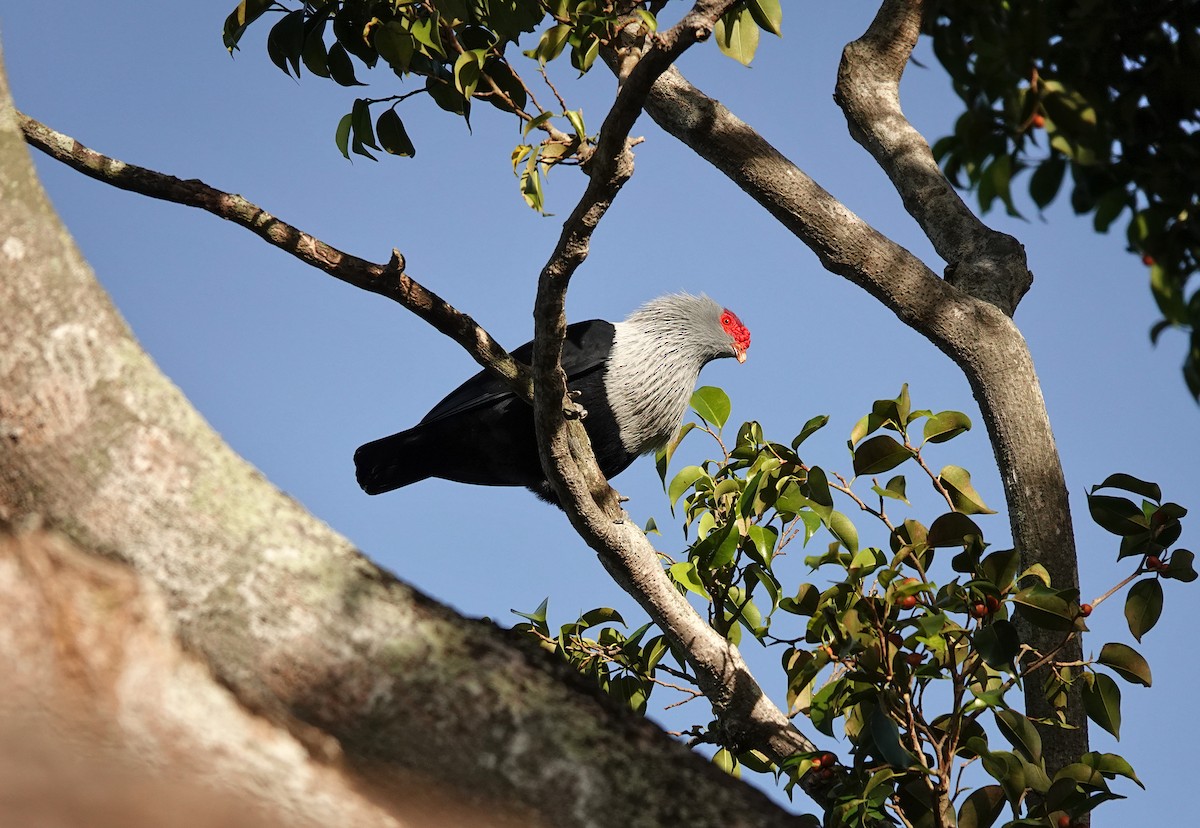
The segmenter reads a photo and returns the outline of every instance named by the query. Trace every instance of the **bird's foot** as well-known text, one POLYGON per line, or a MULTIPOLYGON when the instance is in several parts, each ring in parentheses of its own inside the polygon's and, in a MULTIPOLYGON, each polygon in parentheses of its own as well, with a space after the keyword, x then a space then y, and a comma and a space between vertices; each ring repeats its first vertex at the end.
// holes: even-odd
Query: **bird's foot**
POLYGON ((565 419, 576 419, 583 420, 588 416, 588 412, 583 406, 576 402, 571 401, 563 406, 563 415, 565 419))

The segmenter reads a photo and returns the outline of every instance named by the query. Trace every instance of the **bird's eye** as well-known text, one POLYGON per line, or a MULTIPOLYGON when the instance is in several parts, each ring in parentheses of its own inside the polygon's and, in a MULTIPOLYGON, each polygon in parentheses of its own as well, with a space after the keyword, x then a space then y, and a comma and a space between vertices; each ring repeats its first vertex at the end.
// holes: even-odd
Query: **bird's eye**
POLYGON ((726 313, 727 314, 722 315, 721 320, 722 325, 727 328, 732 325, 732 318, 730 314, 726 313))

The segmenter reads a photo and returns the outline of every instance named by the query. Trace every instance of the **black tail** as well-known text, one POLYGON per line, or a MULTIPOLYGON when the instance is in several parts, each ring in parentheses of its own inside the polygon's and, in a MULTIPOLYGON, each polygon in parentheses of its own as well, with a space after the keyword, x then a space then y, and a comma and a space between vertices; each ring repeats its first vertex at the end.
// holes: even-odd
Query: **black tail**
POLYGON ((424 442, 419 427, 370 442, 359 447, 354 454, 357 480, 361 488, 369 495, 381 494, 430 477, 430 467, 424 456, 424 442))

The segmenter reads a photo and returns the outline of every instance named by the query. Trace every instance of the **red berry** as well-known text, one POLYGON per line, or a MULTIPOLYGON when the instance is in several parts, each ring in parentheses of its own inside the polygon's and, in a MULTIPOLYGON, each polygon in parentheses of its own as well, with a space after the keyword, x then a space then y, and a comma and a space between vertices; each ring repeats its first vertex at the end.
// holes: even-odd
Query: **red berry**
POLYGON ((986 605, 989 613, 994 613, 1000 608, 1000 602, 998 598, 994 596, 986 596, 986 605))
POLYGON ((1166 568, 1161 559, 1154 555, 1148 556, 1145 562, 1147 569, 1155 571, 1160 571, 1166 568))
POLYGON ((888 642, 899 648, 903 646, 904 642, 904 638, 898 633, 890 633, 887 637, 888 642))
POLYGON ((1080 607, 1080 614, 1084 617, 1089 617, 1093 610, 1093 606, 1087 603, 1083 603, 1080 607))
POLYGON ((914 595, 908 595, 901 598, 898 603, 901 608, 905 610, 913 609, 917 603, 917 597, 914 595))
POLYGON ((1071 828, 1072 824, 1072 818, 1068 815, 1064 814, 1058 818, 1057 824, 1059 828, 1071 828))
POLYGON ((1150 254, 1146 254, 1142 256, 1142 263, 1147 266, 1152 266, 1156 263, 1154 259, 1150 254))
POLYGON ((1035 128, 1043 128, 1045 123, 1045 118, 1043 114, 1039 113, 1035 113, 1031 119, 1031 125, 1035 128))
POLYGON ((812 769, 819 770, 823 766, 824 762, 824 754, 815 756, 811 759, 812 769))
POLYGON ((981 619, 988 615, 988 609, 985 603, 980 602, 972 605, 969 610, 969 614, 973 617, 981 619))
POLYGON ((908 653, 905 657, 906 662, 911 666, 919 666, 923 661, 923 656, 919 653, 914 652, 912 653, 908 653))

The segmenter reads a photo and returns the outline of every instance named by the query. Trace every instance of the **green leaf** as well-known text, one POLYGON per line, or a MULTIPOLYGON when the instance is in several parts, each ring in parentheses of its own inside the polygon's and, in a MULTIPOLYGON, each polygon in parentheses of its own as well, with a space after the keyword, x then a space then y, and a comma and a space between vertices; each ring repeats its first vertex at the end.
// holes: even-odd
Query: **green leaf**
POLYGON ((376 127, 378 138, 383 150, 390 154, 405 157, 415 157, 415 148, 405 129, 402 121, 394 109, 389 108, 382 113, 377 120, 376 127))
POLYGON ((690 401, 691 407, 707 422, 713 425, 719 430, 723 427, 728 418, 731 411, 731 403, 727 394, 720 388, 713 386, 704 386, 695 390, 690 401))
POLYGON ((426 78, 426 90, 437 105, 446 112, 466 117, 469 113, 470 101, 462 95, 454 84, 443 79, 431 75, 426 78))
POLYGON ((901 745, 898 726, 888 716, 881 705, 876 705, 872 711, 869 724, 871 736, 880 755, 893 769, 905 769, 912 765, 914 757, 901 745))
POLYGON ((455 86, 464 98, 470 98, 474 93, 478 85, 481 75, 481 68, 480 57, 472 49, 464 52, 456 59, 454 67, 454 78, 455 86))
POLYGON ((827 528, 852 555, 858 551, 858 534, 856 528, 847 516, 840 512, 833 510, 825 521, 827 528))
POLYGON ((1085 681, 1083 688, 1083 698, 1085 711, 1090 719, 1119 739, 1121 719, 1120 708, 1120 690, 1115 681, 1105 674, 1089 675, 1090 681, 1085 681))
POLYGON ((930 525, 925 542, 932 548, 960 546, 964 545, 967 536, 973 535, 982 537, 982 532, 976 524, 967 516, 958 512, 952 512, 941 515, 930 525))
POLYGON ((349 140, 353 118, 353 113, 348 113, 340 119, 335 134, 335 142, 339 150, 347 160, 350 160, 349 149, 349 140))
POLYGON ((947 465, 941 471, 938 478, 949 495, 956 510, 963 514, 995 514, 996 512, 987 507, 978 493, 971 484, 971 474, 965 469, 952 465, 947 465))
POLYGON ((902 475, 896 475, 889 479, 885 486, 881 487, 877 485, 872 485, 872 491, 879 496, 899 500, 907 504, 909 502, 906 496, 906 478, 902 475))
POLYGON ((338 42, 329 48, 327 63, 330 76, 338 84, 344 86, 351 86, 364 85, 356 79, 353 65, 345 48, 338 42))
POLYGON ((708 593, 699 577, 697 568, 695 563, 690 561, 683 561, 672 565, 669 569, 671 577, 690 591, 706 599, 711 600, 708 593))
POLYGON ((930 417, 924 424, 923 435, 925 442, 936 443, 943 443, 970 429, 972 425, 968 415, 955 411, 943 411, 930 417))
POLYGON ((1020 638, 1014 625, 1009 621, 1001 619, 989 625, 980 628, 972 636, 972 643, 986 664, 994 669, 1012 672, 1014 661, 1020 649, 1020 638))
POLYGON ((998 781, 1003 789, 1007 798, 1015 807, 1025 792, 1027 786, 1026 782, 1025 767, 1020 757, 1009 751, 994 751, 982 755, 982 763, 986 772, 998 781))
POLYGON ((296 77, 300 77, 300 60, 304 46, 304 26, 303 11, 298 9, 284 15, 270 30, 267 41, 268 54, 276 65, 287 74, 289 64, 296 77))
POLYGON ((794 598, 785 598, 780 601, 779 606, 786 611, 793 614, 810 617, 814 615, 818 610, 820 598, 820 590, 811 583, 801 583, 794 598))
POLYGON ((728 56, 747 66, 751 63, 759 43, 759 28, 748 8, 744 8, 740 10, 732 9, 724 14, 717 20, 715 28, 715 38, 721 51, 728 56))
POLYGON ((571 29, 569 25, 560 23, 547 29, 542 35, 536 47, 532 50, 525 53, 529 57, 537 59, 542 66, 554 59, 561 53, 567 44, 571 29))
POLYGON ((416 19, 411 26, 411 33, 418 43, 425 47, 425 52, 431 56, 445 57, 445 53, 441 40, 439 21, 439 15, 434 14, 428 17, 416 19))
POLYGON ((1081 757, 1081 763, 1090 766, 1106 777, 1122 776, 1131 780, 1145 790, 1145 785, 1140 781, 1129 762, 1119 755, 1110 753, 1088 752, 1081 757))
POLYGON ((380 56, 398 73, 408 72, 412 58, 416 51, 416 42, 411 33, 396 20, 392 20, 375 30, 374 37, 375 48, 380 56))
POLYGON ((1059 191, 1067 165, 1064 156, 1058 153, 1052 152, 1045 160, 1040 163, 1032 175, 1029 186, 1030 196, 1039 209, 1043 209, 1051 203, 1059 191))
POLYGON ((999 817, 1004 808, 1006 798, 1002 788, 998 785, 989 785, 978 788, 969 795, 963 803, 958 815, 958 828, 990 828, 999 817))
POLYGON ((1149 527, 1145 516, 1141 509, 1127 498, 1104 495, 1087 494, 1087 498, 1091 517, 1100 526, 1111 533, 1122 536, 1130 536, 1145 532, 1149 527))
POLYGON ((1163 604, 1163 593, 1161 583, 1157 577, 1142 579, 1132 586, 1127 596, 1124 610, 1129 629, 1136 639, 1140 642, 1144 634, 1154 627, 1161 615, 1163 604))
POLYGON ((1014 595, 1013 600, 1020 614, 1031 623, 1044 629, 1060 631, 1069 631, 1075 629, 1075 621, 1077 613, 1072 605, 1056 590, 1039 583, 1035 583, 1014 595))
POLYGON ((231 52, 238 48, 237 44, 248 26, 269 9, 274 4, 274 0, 241 0, 237 7, 229 14, 224 23, 223 40, 225 47, 231 52))
POLYGON ((805 423, 800 432, 791 443, 791 448, 795 450, 810 436, 829 422, 829 415, 819 415, 810 419, 805 423))
POLYGON ((365 145, 378 150, 379 146, 376 141, 368 101, 360 98, 355 100, 352 108, 354 149, 361 154, 361 146, 365 145))
POLYGON ((1115 473, 1106 478, 1102 483, 1092 487, 1092 492, 1102 488, 1117 488, 1140 495, 1157 503, 1162 501, 1161 489, 1156 483, 1145 481, 1124 473, 1115 473))
POLYGON ((1009 709, 994 711, 997 726, 1003 736, 1030 762, 1035 764, 1040 762, 1042 753, 1042 743, 1040 735, 1031 721, 1023 714, 1014 710, 1009 709))
POLYGON ((740 776, 736 759, 732 753, 725 748, 720 748, 714 755, 712 763, 725 772, 733 776, 740 776))
POLYGON ((781 36, 782 12, 780 0, 749 0, 747 7, 756 23, 763 29, 777 36, 781 36))
POLYGON ((513 610, 509 610, 519 617, 525 618, 540 628, 544 628, 546 623, 548 603, 548 598, 545 598, 533 613, 528 614, 513 610))
POLYGON ((854 451, 853 466, 856 475, 872 475, 881 473, 892 469, 913 457, 913 452, 888 435, 877 435, 858 446, 854 451))
POLYGON ((1106 666, 1128 681, 1150 687, 1152 680, 1150 667, 1146 659, 1135 650, 1127 645, 1119 643, 1108 643, 1103 646, 1097 661, 1106 666))
POLYGON ((680 470, 673 479, 668 489, 668 496, 673 511, 676 503, 681 496, 694 485, 697 480, 708 475, 703 468, 695 465, 689 465, 680 470))
POLYGON ((1189 583, 1197 579, 1197 573, 1194 567, 1194 555, 1190 550, 1179 548, 1172 553, 1167 569, 1161 573, 1162 577, 1189 583))

